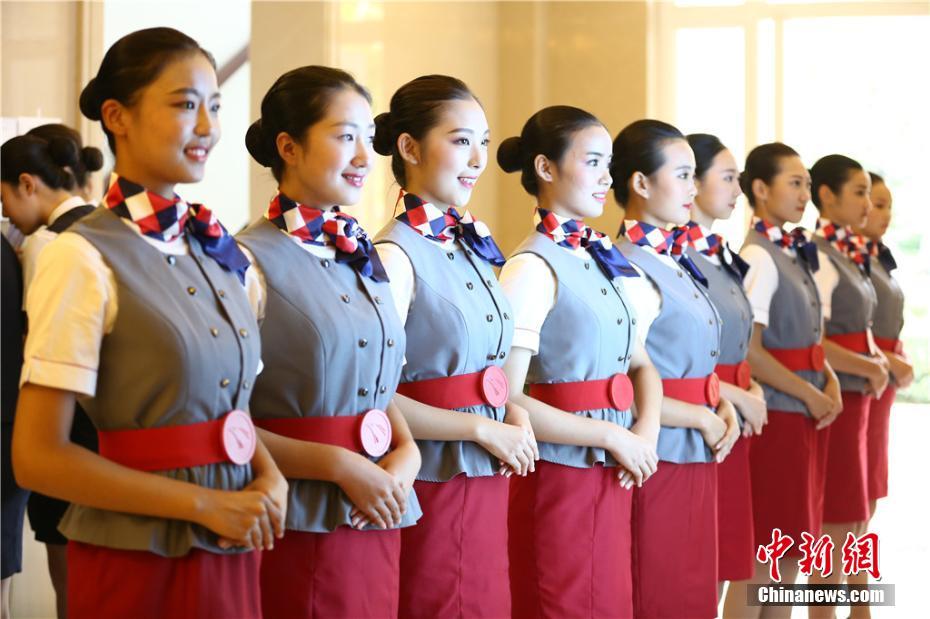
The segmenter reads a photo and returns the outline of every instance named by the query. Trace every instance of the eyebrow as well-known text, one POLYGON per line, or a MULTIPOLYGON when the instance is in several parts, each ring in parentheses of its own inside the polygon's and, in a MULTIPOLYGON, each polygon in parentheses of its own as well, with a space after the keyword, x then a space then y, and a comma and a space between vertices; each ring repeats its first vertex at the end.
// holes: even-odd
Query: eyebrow
POLYGON ((694 166, 688 165, 683 165, 676 168, 674 169, 679 170, 690 170, 694 169, 694 166))
POLYGON ((592 156, 603 157, 606 155, 604 154, 599 152, 593 151, 588 151, 585 156, 592 156))
MULTIPOLYGON (((355 123, 348 121, 338 121, 331 124, 330 127, 346 126, 354 129, 358 129, 359 125, 355 123)), ((373 122, 366 127, 371 128, 375 126, 373 122)))
MULTIPOLYGON (((202 96, 200 92, 194 88, 190 87, 182 87, 171 92, 168 94, 173 95, 185 94, 194 95, 200 97, 202 96)), ((209 96, 210 99, 220 98, 221 94, 218 90, 209 96)))
MULTIPOLYGON (((459 133, 466 133, 472 135, 475 133, 474 130, 467 128, 456 128, 449 131, 448 134, 459 133)), ((488 129, 484 131, 484 134, 489 134, 490 130, 488 129)))

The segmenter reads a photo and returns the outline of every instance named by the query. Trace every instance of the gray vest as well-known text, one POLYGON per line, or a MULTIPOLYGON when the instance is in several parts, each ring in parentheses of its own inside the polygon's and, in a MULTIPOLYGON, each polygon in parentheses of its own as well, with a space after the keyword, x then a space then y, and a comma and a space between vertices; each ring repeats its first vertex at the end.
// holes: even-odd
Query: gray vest
MULTIPOLYGON (((617 244, 623 254, 642 269, 659 290, 661 297, 661 310, 649 329, 645 345, 652 361, 663 379, 695 378, 710 375, 719 360, 721 333, 720 319, 703 286, 697 283, 680 267, 672 268, 660 261, 659 257, 623 238, 617 244)), ((657 449, 660 460, 678 463, 712 462, 712 453, 705 443, 699 430, 689 428, 661 426, 657 449)))
MULTIPOLYGON (((875 290, 868 276, 849 258, 843 255, 821 236, 814 236, 819 250, 826 254, 837 270, 839 281, 832 294, 831 315, 825 326, 827 336, 832 335, 862 332, 870 328, 878 301, 875 290)), ((842 391, 865 392, 868 383, 865 378, 837 372, 842 391)))
MULTIPOLYGON (((498 284, 491 266, 463 244, 461 252, 448 252, 404 223, 393 219, 377 235, 378 242, 392 241, 403 250, 411 262, 415 278, 415 292, 405 325, 407 337, 406 362, 401 375, 401 383, 477 372, 492 364, 501 366, 509 352, 513 335, 513 322, 509 305, 498 284)), ((467 441, 418 441, 423 463, 417 479, 428 481, 446 481, 461 473, 474 477, 494 475, 499 467, 497 459, 476 443, 467 441)), ((505 408, 480 405, 456 410, 480 415, 503 422, 505 408)))
MULTIPOLYGON (((236 239, 251 251, 266 281, 267 305, 261 328, 264 368, 256 382, 250 409, 255 418, 321 417, 356 415, 373 408, 386 410, 397 388, 406 337, 390 295, 390 285, 361 275, 349 265, 311 255, 283 234, 275 225, 263 217, 238 234, 236 239)), ((324 480, 289 480, 288 529, 315 532, 329 532, 340 526, 350 526, 353 505, 338 485, 324 480)), ((413 525, 422 513, 412 491, 401 526, 413 525)))
MULTIPOLYGON (((534 231, 516 250, 513 254, 532 253, 546 261, 557 279, 557 292, 555 302, 541 329, 539 353, 532 358, 527 375, 527 383, 558 383, 605 379, 628 370, 636 331, 634 310, 628 302, 621 278, 609 280, 592 259, 585 260, 573 255, 544 235, 534 231)), ((618 465, 610 453, 600 448, 539 442, 541 460, 577 467, 590 467, 597 463, 613 466, 618 465)), ((631 411, 606 408, 573 413, 587 418, 610 421, 628 429, 632 424, 631 411)))
POLYGON ((903 328, 904 320, 904 294, 898 282, 882 265, 876 258, 871 260, 871 280, 875 290, 878 303, 874 316, 872 328, 874 336, 889 339, 898 339, 903 328))
MULTIPOLYGON (((692 248, 688 248, 687 253, 708 280, 707 292, 720 317, 722 325, 720 350, 718 364, 727 365, 736 365, 747 358, 750 339, 752 334, 753 322, 752 310, 741 281, 722 264, 714 264, 708 257, 692 248)), ((718 252, 718 258, 723 259, 718 252)))
MULTIPOLYGON (((106 208, 99 208, 69 228, 93 244, 115 276, 119 306, 112 332, 102 337, 96 394, 80 402, 98 430, 137 429, 194 424, 218 419, 233 408, 246 409, 259 362, 260 346, 257 327, 244 291, 235 273, 228 272, 204 254, 198 241, 190 237, 188 256, 166 256, 145 242, 106 208)), ((220 553, 214 533, 190 522, 113 512, 72 504, 58 527, 71 540, 113 548, 148 551, 165 556, 182 556, 194 547, 220 553)), ((250 466, 221 463, 153 473, 210 488, 240 490, 253 480, 250 466)))
MULTIPOLYGON (((755 245, 764 249, 772 257, 778 273, 778 285, 773 296, 769 311, 769 323, 762 333, 763 346, 767 349, 784 349, 807 348, 820 342, 823 317, 819 296, 812 274, 802 259, 793 254, 789 254, 753 229, 749 229, 743 246, 755 245)), ((767 406, 770 411, 801 413, 810 416, 805 404, 801 401, 764 383, 763 388, 767 406)), ((808 370, 794 372, 821 391, 825 383, 825 373, 808 370)))

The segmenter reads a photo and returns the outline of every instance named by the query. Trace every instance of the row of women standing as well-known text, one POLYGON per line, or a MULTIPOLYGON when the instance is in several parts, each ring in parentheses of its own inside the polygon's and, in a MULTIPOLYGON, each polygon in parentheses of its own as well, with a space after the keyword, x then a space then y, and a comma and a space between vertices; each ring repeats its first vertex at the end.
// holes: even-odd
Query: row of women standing
MULTIPOLYGON (((728 217, 740 188, 733 156, 711 136, 684 136, 665 122, 637 121, 612 138, 596 117, 570 106, 545 107, 497 149, 497 160, 536 200, 535 228, 506 262, 487 227, 464 208, 488 160, 489 129, 482 105, 461 81, 439 74, 417 78, 394 93, 389 112, 373 117, 366 89, 341 70, 307 66, 283 74, 269 90, 245 140, 249 152, 279 183, 264 215, 232 239, 205 206, 175 196, 174 184, 198 181, 218 133, 219 96, 212 59, 193 39, 160 27, 131 34, 114 44, 80 98, 83 113, 102 124, 117 160, 103 204, 43 250, 27 300, 29 326, 13 450, 15 473, 23 485, 72 502, 59 527, 69 540, 68 613, 74 617, 714 617, 718 580, 751 580, 755 542, 767 543, 772 528, 820 530, 822 496, 850 507, 849 485, 875 468, 865 448, 868 394, 883 391, 888 362, 847 342, 867 331, 871 314, 844 316, 849 302, 835 303, 827 334, 845 335, 823 355, 815 247, 781 225, 798 219, 809 194, 807 173, 798 156, 782 145, 764 145, 749 155, 743 186, 757 213, 743 260, 709 229, 715 218, 728 217), (399 187, 397 216, 372 239, 340 207, 355 204, 374 161, 372 149, 389 157, 399 187), (583 221, 601 213, 611 187, 627 215, 616 245, 583 221), (68 434, 78 398, 98 430, 99 455, 70 442, 68 434), (844 414, 833 360, 858 392, 844 414), (862 456, 862 469, 831 465, 833 454, 862 456), (849 419, 849 428, 827 439, 832 419, 849 419)), ((835 235, 865 217, 846 203, 847 186, 865 177, 861 169, 831 168, 818 204, 835 225, 822 239, 833 267, 834 297, 872 288, 835 235)), ((854 495, 857 512, 825 512, 826 520, 851 529, 868 518, 868 493, 854 495)))

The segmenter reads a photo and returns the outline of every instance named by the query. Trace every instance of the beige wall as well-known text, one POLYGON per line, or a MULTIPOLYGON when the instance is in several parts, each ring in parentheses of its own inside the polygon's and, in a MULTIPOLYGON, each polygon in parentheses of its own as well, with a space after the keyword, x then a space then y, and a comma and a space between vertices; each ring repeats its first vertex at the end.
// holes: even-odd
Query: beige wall
MULTIPOLYGON (((447 73, 464 79, 483 102, 493 134, 488 169, 477 186, 470 207, 490 224, 504 252, 510 251, 529 230, 533 200, 521 190, 517 175, 507 176, 497 168, 494 157, 496 144, 519 131, 526 119, 542 106, 560 103, 573 104, 591 110, 605 122, 612 133, 646 112, 647 7, 645 3, 557 2, 372 2, 304 3, 254 3, 252 13, 252 118, 258 117, 261 97, 280 73, 303 64, 320 63, 335 65, 350 71, 373 92, 375 114, 387 108, 391 94, 406 81, 425 73, 447 73)), ((378 230, 391 215, 397 190, 385 159, 377 162, 362 203, 353 210, 370 230, 378 230)), ((253 163, 250 174, 253 217, 263 210, 275 186, 269 174, 253 163)), ((608 232, 615 231, 619 217, 616 207, 608 202, 607 213, 598 223, 608 232)))

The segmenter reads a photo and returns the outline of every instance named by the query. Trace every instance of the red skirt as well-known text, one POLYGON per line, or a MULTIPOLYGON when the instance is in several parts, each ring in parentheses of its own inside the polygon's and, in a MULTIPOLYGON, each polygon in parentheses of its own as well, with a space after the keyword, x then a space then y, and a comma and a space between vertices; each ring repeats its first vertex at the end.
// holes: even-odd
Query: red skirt
POLYGON ((799 546, 802 531, 816 536, 820 535, 822 523, 824 478, 829 432, 829 428, 818 431, 814 420, 805 414, 770 410, 768 414, 768 423, 761 434, 751 437, 750 466, 754 529, 754 547, 771 543, 773 529, 778 528, 796 541, 788 552, 788 556, 800 556, 799 546))
POLYGON ((868 481, 868 451, 867 434, 869 422, 868 417, 872 396, 850 391, 842 391, 843 411, 831 426, 825 490, 823 518, 826 523, 849 523, 866 521, 869 517, 868 481))
POLYGON ((509 525, 510 577, 514 619, 632 617, 631 544, 630 526, 632 491, 621 488, 617 476, 618 469, 599 465, 592 468, 578 468, 540 461, 533 475, 511 478, 509 525))
POLYGON ((343 525, 330 533, 322 533, 288 530, 283 539, 276 541, 274 549, 263 553, 261 569, 262 612, 265 619, 340 619, 397 617, 401 530, 357 530, 343 525))
POLYGON ((258 579, 261 556, 259 552, 235 554, 218 554, 196 549, 181 557, 169 558, 144 551, 119 550, 71 541, 68 545, 68 619, 165 619, 224 619, 230 617, 249 619, 262 619, 258 579))
POLYGON ((678 464, 661 461, 656 473, 639 488, 634 489, 632 509, 632 571, 634 614, 638 619, 667 618, 671 619, 716 617, 717 611, 717 472, 715 463, 678 464))
POLYGON ((408 619, 509 617, 511 609, 508 570, 507 541, 508 479, 499 475, 487 477, 468 477, 460 475, 446 482, 415 482, 414 486, 424 515, 416 526, 403 529, 401 553, 400 607, 399 616, 408 619))
POLYGON ((749 455, 750 440, 746 438, 739 438, 729 455, 717 468, 718 481, 717 498, 718 522, 718 581, 733 581, 748 580, 753 576, 755 567, 755 554, 752 494, 749 455))
POLYGON ((890 413, 896 394, 896 388, 890 384, 883 394, 881 399, 873 399, 869 411, 867 436, 868 450, 868 497, 871 502, 888 496, 888 456, 890 413))

